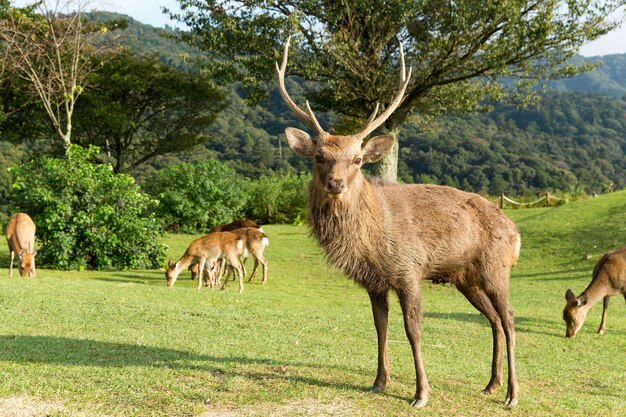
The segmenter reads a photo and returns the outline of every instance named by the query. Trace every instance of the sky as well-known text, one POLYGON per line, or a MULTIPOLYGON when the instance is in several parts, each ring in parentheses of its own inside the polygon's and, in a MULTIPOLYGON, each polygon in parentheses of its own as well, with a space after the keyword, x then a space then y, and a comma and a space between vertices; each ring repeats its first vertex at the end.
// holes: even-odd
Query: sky
MULTIPOLYGON (((96 9, 116 12, 128 15, 142 23, 151 25, 157 27, 163 27, 167 24, 174 27, 179 26, 176 22, 169 20, 168 17, 161 12, 161 7, 164 6, 173 10, 179 10, 177 0, 96 0, 90 2, 96 9)), ((597 56, 611 54, 621 54, 626 53, 626 23, 622 27, 582 47, 580 54, 587 57, 597 56)), ((32 0, 19 0, 12 3, 20 5, 33 2, 32 0)))

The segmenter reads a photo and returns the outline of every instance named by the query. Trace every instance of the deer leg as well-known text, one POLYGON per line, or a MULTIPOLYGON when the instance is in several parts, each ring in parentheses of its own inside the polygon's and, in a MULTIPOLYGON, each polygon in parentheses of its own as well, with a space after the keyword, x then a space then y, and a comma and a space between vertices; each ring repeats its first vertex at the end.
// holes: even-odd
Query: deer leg
POLYGON ((256 274, 258 269, 259 263, 258 257, 255 255, 253 255, 254 259, 254 264, 252 273, 248 281, 249 282, 251 282, 254 278, 256 274))
POLYGON ((604 335, 606 331, 606 318, 609 302, 609 295, 606 295, 603 299, 603 308, 601 322, 600 326, 597 332, 598 333, 602 335, 604 335))
POLYGON ((502 385, 504 342, 505 337, 500 318, 489 298, 483 290, 477 287, 470 287, 457 284, 459 290, 475 308, 483 314, 489 321, 492 329, 493 345, 491 378, 485 389, 481 392, 484 394, 492 394, 502 385))
POLYGON ((201 258, 199 263, 198 266, 198 279, 197 290, 200 290, 202 286, 204 273, 204 270, 206 262, 206 258, 201 258))
POLYGON ((226 287, 231 274, 232 272, 233 274, 233 269, 231 265, 226 265, 225 263, 225 272, 226 276, 224 278, 222 283, 221 290, 224 290, 226 287))
POLYGON ((389 364, 387 348, 387 335, 388 323, 389 301, 389 292, 386 291, 382 293, 368 292, 371 302, 375 327, 376 328, 378 344, 378 365, 376 378, 373 385, 368 391, 375 393, 382 392, 385 388, 390 379, 389 374, 389 364))
POLYGON ((416 390, 414 398, 411 402, 411 406, 420 407, 424 407, 427 403, 428 399, 429 387, 423 364, 420 343, 421 300, 418 283, 410 287, 409 285, 407 289, 397 291, 403 313, 405 329, 406 334, 412 349, 416 374, 416 390))
POLYGON ((244 277, 245 276, 247 276, 247 271, 245 267, 245 259, 243 257, 239 257, 240 264, 243 272, 244 277))
POLYGON ((13 273, 13 265, 14 261, 15 251, 11 250, 10 251, 10 258, 9 273, 9 277, 12 277, 13 273))
POLYGON ((507 394, 505 400, 505 406, 512 407, 518 405, 519 395, 519 387, 516 376, 515 365, 515 353, 514 355, 515 345, 514 316, 508 301, 508 287, 505 291, 501 291, 497 293, 490 293, 489 297, 494 307, 500 318, 503 328, 506 340, 508 368, 507 394))
POLYGON ((239 279, 239 293, 242 293, 244 289, 243 279, 244 273, 244 269, 243 264, 240 257, 236 256, 231 256, 227 259, 230 264, 230 272, 233 273, 233 278, 234 276, 235 270, 239 279))

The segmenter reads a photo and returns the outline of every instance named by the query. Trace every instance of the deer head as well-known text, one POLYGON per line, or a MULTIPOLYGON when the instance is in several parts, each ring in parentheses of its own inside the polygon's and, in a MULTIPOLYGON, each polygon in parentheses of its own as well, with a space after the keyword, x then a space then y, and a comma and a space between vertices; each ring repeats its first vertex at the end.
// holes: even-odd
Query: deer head
POLYGON ((565 295, 566 302, 567 302, 563 312, 563 318, 566 324, 566 337, 570 338, 575 336, 582 326, 586 318, 588 310, 587 308, 583 308, 587 303, 587 298, 584 294, 576 298, 572 291, 568 289, 565 295))
POLYGON ((37 251, 31 251, 30 245, 28 251, 22 249, 18 254, 18 266, 19 272, 21 277, 34 277, 36 273, 35 268, 35 256, 37 255, 37 251))
POLYGON ((366 137, 384 123, 400 104, 411 76, 411 69, 406 73, 402 44, 400 44, 400 56, 401 66, 399 87, 394 98, 382 114, 378 115, 378 104, 361 131, 355 134, 346 136, 332 135, 322 129, 307 100, 306 111, 297 106, 286 90, 284 79, 286 68, 290 39, 288 38, 284 48, 283 57, 281 65, 276 64, 280 94, 287 105, 295 114, 302 121, 311 129, 313 136, 301 130, 294 128, 287 128, 285 132, 290 148, 300 155, 314 161, 313 180, 316 187, 325 192, 329 199, 334 200, 340 199, 359 185, 362 178, 360 167, 364 164, 376 162, 382 159, 390 150, 394 140, 392 136, 388 135, 377 136, 365 141, 366 137))

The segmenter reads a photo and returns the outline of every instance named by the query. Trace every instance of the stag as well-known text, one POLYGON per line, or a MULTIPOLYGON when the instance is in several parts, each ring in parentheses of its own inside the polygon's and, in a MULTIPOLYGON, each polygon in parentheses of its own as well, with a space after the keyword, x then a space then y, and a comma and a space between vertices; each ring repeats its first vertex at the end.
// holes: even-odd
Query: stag
POLYGON ((18 268, 21 277, 36 277, 35 258, 38 252, 34 250, 35 242, 35 237, 36 227, 30 216, 24 213, 16 213, 9 221, 6 230, 6 237, 9 249, 10 255, 9 276, 11 277, 13 273, 13 264, 16 253, 18 256, 18 268))
POLYGON ((493 337, 493 348, 491 378, 482 393, 492 394, 502 385, 504 345, 506 345, 508 364, 508 388, 504 405, 515 406, 518 402, 519 392, 514 359, 515 338, 513 312, 509 303, 509 284, 510 270, 518 258, 521 241, 515 224, 493 204, 481 196, 444 186, 386 183, 365 178, 360 168, 365 164, 377 162, 387 154, 394 141, 393 136, 383 135, 366 140, 369 134, 379 128, 401 103, 412 72, 406 71, 403 52, 400 44, 400 82, 395 96, 383 112, 378 116, 378 105, 359 133, 345 136, 330 134, 322 129, 308 102, 304 112, 289 96, 284 83, 289 45, 288 39, 283 50, 282 64, 276 66, 280 94, 287 105, 312 132, 314 136, 295 128, 286 128, 285 133, 289 145, 296 153, 313 161, 313 175, 308 190, 308 221, 313 235, 323 250, 328 261, 366 289, 370 297, 378 342, 378 368, 371 392, 383 392, 389 381, 389 364, 387 350, 387 333, 390 290, 398 295, 404 319, 405 331, 412 349, 416 375, 416 391, 410 405, 420 407, 427 405, 429 386, 423 364, 420 343, 421 299, 420 280, 440 278, 452 284, 490 321, 493 337))
POLYGON ((565 293, 566 305, 563 312, 563 318, 566 324, 566 337, 570 338, 575 336, 582 326, 591 307, 601 299, 603 300, 603 307, 600 326, 596 332, 603 335, 606 331, 606 318, 609 301, 609 297, 622 293, 626 300, 626 247, 621 248, 603 255, 594 268, 592 276, 592 281, 580 296, 576 297, 569 288, 565 293))

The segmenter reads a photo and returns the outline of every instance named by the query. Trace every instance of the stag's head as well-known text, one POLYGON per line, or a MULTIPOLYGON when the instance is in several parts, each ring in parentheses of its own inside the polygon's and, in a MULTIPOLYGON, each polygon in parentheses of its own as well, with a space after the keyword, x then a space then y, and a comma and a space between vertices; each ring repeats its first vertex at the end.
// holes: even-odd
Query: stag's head
POLYGON ((569 288, 565 295, 566 301, 566 305, 563 312, 563 318, 566 324, 566 337, 570 338, 575 336, 582 326, 585 320, 588 310, 589 309, 583 308, 587 303, 587 299, 586 296, 582 295, 576 298, 574 294, 569 288))
POLYGON ((23 249, 19 252, 18 268, 21 277, 35 277, 36 273, 35 266, 35 257, 38 251, 27 251, 23 249))
POLYGON ((342 136, 330 134, 322 129, 307 100, 306 111, 297 106, 287 93, 284 80, 287 62, 289 43, 289 38, 285 44, 281 66, 276 64, 280 94, 288 106, 308 127, 312 131, 312 135, 295 128, 287 128, 285 132, 290 148, 300 155, 312 160, 314 164, 313 173, 314 185, 320 190, 325 191, 330 199, 338 200, 345 196, 362 177, 360 168, 363 164, 376 162, 382 159, 391 149, 394 139, 389 135, 382 135, 366 140, 367 136, 383 124, 401 103, 411 75, 411 69, 406 73, 403 51, 400 43, 400 56, 401 66, 399 87, 394 98, 382 114, 378 115, 378 104, 367 121, 365 126, 358 134, 342 136))

